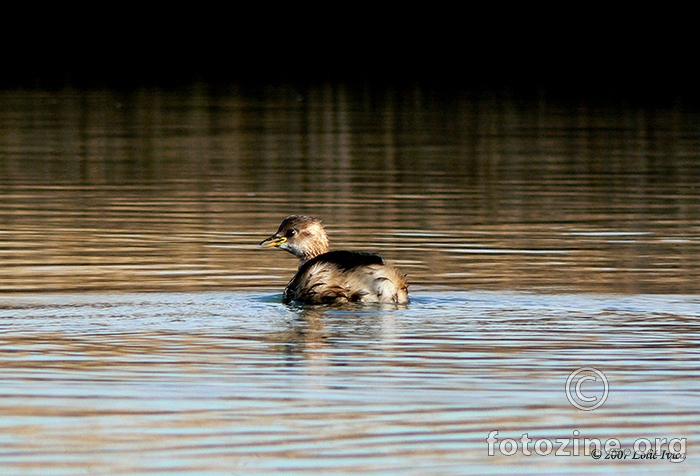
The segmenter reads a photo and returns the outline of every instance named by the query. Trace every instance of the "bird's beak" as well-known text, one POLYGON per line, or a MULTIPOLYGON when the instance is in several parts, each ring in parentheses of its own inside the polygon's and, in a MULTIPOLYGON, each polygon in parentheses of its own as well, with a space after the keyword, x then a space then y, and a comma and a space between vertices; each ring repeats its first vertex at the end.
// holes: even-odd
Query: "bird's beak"
POLYGON ((258 245, 263 248, 278 247, 283 244, 287 241, 286 237, 275 234, 265 240, 258 245))

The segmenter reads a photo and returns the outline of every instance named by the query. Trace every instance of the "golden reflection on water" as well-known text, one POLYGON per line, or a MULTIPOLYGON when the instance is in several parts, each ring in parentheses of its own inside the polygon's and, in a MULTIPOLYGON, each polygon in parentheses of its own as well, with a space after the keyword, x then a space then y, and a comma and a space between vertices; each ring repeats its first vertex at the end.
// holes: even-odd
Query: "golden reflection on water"
POLYGON ((394 92, 338 86, 213 90, 200 85, 181 91, 147 89, 126 93, 107 91, 0 91, 0 289, 5 292, 83 290, 181 290, 281 288, 297 265, 291 256, 256 250, 256 244, 292 212, 320 216, 329 228, 332 246, 376 250, 407 273, 414 287, 443 286, 464 289, 559 289, 580 291, 696 293, 700 275, 699 114, 678 108, 648 110, 617 105, 563 104, 460 93, 440 94, 415 88, 394 92))

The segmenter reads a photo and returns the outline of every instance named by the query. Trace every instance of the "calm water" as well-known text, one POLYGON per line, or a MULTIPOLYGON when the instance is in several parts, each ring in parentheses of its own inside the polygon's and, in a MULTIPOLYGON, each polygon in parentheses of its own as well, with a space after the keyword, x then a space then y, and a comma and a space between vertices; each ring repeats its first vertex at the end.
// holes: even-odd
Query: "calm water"
POLYGON ((347 86, 212 89, 197 84, 187 90, 93 91, 0 90, 0 466, 3 474, 240 474, 252 473, 391 474, 691 473, 699 465, 700 412, 700 114, 681 105, 648 109, 609 103, 560 103, 546 98, 347 86), (413 303, 401 308, 298 308, 281 304, 281 290, 296 268, 291 254, 255 248, 290 213, 309 213, 325 220, 333 247, 375 250, 409 274, 413 303), (687 461, 612 461, 585 456, 517 455, 488 455, 487 436, 495 429, 499 439, 616 438, 628 449, 639 438, 686 438, 687 461), (601 369, 609 381, 609 399, 596 411, 578 411, 565 397, 566 377, 581 366, 601 369))

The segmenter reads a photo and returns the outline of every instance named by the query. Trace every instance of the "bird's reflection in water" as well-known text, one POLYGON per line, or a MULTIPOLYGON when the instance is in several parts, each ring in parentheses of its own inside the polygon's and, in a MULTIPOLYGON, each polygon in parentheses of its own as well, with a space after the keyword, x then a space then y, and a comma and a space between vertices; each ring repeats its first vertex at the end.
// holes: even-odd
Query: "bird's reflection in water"
POLYGON ((339 355, 338 350, 365 348, 370 350, 382 347, 395 332, 396 325, 394 311, 398 308, 406 308, 406 305, 398 304, 388 305, 382 304, 364 305, 351 303, 340 305, 307 305, 291 304, 286 306, 290 311, 289 318, 284 321, 285 329, 276 333, 273 338, 284 352, 293 357, 290 361, 327 359, 330 354, 339 355))

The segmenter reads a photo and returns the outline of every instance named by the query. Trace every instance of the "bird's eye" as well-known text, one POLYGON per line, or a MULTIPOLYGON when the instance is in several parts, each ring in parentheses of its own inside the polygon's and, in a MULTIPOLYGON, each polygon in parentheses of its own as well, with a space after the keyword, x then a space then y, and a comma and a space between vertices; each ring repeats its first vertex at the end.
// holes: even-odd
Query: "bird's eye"
POLYGON ((293 229, 288 229, 285 236, 288 238, 295 236, 297 232, 293 229))

